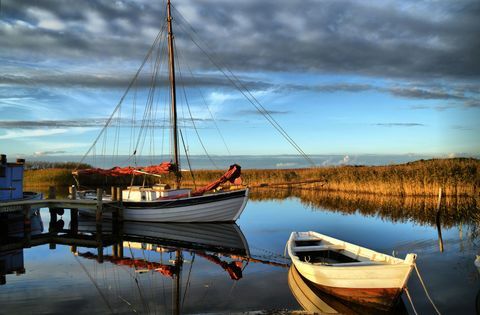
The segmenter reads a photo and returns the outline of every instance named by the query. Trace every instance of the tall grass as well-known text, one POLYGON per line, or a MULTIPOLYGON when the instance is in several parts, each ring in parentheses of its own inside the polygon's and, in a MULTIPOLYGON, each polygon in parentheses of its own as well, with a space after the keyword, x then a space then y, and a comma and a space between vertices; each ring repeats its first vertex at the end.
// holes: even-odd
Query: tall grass
MULTIPOLYGON (((245 184, 254 187, 270 186, 291 187, 314 190, 402 196, 437 196, 440 186, 446 196, 478 196, 480 183, 480 160, 471 158, 456 158, 452 159, 440 159, 422 160, 405 164, 382 166, 347 166, 325 167, 302 169, 254 169, 242 170, 242 177, 245 184)), ((70 185, 74 183, 71 170, 54 168, 43 170, 29 170, 25 172, 25 186, 70 185)), ((203 186, 219 178, 225 172, 208 170, 194 171, 195 182, 190 172, 182 172, 182 184, 186 187, 203 186)), ((115 178, 108 178, 96 176, 80 177, 81 184, 90 187, 126 186, 132 184, 131 177, 115 178)), ((158 182, 158 178, 137 176, 133 183, 139 185, 158 182)), ((162 177, 161 182, 173 184, 175 178, 172 174, 162 177)))

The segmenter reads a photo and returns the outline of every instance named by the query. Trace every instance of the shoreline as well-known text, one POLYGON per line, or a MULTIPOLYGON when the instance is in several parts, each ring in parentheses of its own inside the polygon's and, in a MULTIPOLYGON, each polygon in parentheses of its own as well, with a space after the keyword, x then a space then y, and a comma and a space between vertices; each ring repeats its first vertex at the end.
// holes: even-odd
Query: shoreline
MULTIPOLYGON (((480 160, 472 158, 454 158, 450 159, 442 159, 420 160, 403 164, 383 166, 364 166, 352 165, 294 169, 242 169, 243 184, 253 188, 278 188, 299 189, 329 192, 360 193, 397 196, 437 196, 440 187, 445 196, 470 197, 478 197, 480 192, 480 160)), ((49 169, 31 170, 25 170, 24 187, 28 189, 37 187, 60 186, 69 186, 75 183, 70 168, 47 168, 49 169)), ((186 187, 203 186, 215 180, 223 175, 224 171, 212 170, 195 170, 194 174, 195 182, 189 172, 182 172, 183 177, 182 184, 186 187)), ((79 182, 86 187, 92 187, 129 186, 132 178, 107 178, 94 176, 87 178, 81 178, 79 182)), ((147 185, 155 183, 159 179, 137 176, 133 184, 142 185, 144 181, 147 185)), ((170 173, 161 179, 165 183, 173 183, 173 177, 170 173)))

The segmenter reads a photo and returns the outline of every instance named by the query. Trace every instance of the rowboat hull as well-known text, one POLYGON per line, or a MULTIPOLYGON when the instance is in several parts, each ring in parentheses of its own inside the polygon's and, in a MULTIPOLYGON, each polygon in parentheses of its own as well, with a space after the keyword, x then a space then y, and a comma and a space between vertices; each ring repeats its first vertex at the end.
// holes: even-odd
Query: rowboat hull
POLYGON ((480 256, 477 256, 475 261, 474 263, 479 273, 480 273, 480 256))
POLYGON ((288 248, 291 259, 300 274, 324 292, 345 300, 376 308, 385 309, 391 308, 398 300, 408 280, 414 265, 415 255, 411 255, 404 260, 369 250, 365 248, 315 233, 316 239, 327 239, 329 245, 318 246, 326 249, 330 244, 330 251, 334 251, 340 255, 345 254, 350 262, 311 262, 312 257, 318 252, 313 251, 309 252, 302 250, 309 247, 295 247, 295 236, 292 232, 288 248))
MULTIPOLYGON (((136 202, 132 201, 123 203, 124 208, 123 213, 123 220, 147 222, 234 222, 239 218, 245 207, 248 199, 248 189, 222 192, 193 197, 174 199, 136 202)), ((95 211, 84 209, 79 209, 79 213, 87 215, 95 215, 95 211)), ((105 213, 104 218, 111 218, 111 213, 105 213)))
POLYGON ((348 301, 358 303, 366 306, 378 308, 389 308, 395 304, 402 292, 405 283, 407 279, 406 275, 410 275, 411 267, 407 265, 403 266, 390 265, 382 266, 341 267, 321 266, 312 267, 301 262, 293 262, 301 274, 323 291, 348 301))
POLYGON ((304 278, 298 271, 295 266, 291 266, 288 273, 288 283, 291 291, 297 301, 306 312, 318 314, 392 314, 407 314, 404 303, 399 303, 392 309, 390 309, 385 312, 376 308, 374 309, 367 306, 372 304, 366 304, 357 302, 353 302, 349 299, 345 298, 340 298, 323 290, 323 289, 304 278))

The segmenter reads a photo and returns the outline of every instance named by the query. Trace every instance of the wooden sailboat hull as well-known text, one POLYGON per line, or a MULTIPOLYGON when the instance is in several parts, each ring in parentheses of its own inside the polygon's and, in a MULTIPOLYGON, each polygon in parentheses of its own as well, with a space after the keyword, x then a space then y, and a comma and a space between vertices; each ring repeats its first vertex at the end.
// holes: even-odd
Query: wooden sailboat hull
POLYGON ((411 254, 404 260, 380 253, 314 232, 293 232, 288 244, 288 251, 293 263, 301 275, 325 292, 345 300, 376 308, 387 309, 391 307, 396 303, 404 288, 414 266, 415 255, 411 254), (338 255, 348 256, 349 262, 318 262, 310 261, 317 254, 323 251, 338 255), (323 245, 315 246, 302 246, 301 242, 305 242, 309 237, 323 245), (302 241, 296 245, 296 237, 302 241))
MULTIPOLYGON (((124 208, 123 214, 124 220, 147 222, 234 222, 239 218, 245 207, 248 197, 248 189, 222 192, 194 197, 176 199, 136 202, 123 202, 124 208)), ((79 209, 80 213, 88 215, 94 215, 93 210, 79 209)), ((105 218, 111 218, 111 213, 105 213, 105 218)))

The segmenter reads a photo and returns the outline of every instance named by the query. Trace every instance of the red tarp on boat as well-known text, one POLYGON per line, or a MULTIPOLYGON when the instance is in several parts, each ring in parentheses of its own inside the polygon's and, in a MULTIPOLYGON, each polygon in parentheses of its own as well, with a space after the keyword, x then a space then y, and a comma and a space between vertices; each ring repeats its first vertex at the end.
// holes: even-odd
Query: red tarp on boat
POLYGON ((221 177, 217 180, 209 184, 202 188, 198 189, 193 192, 192 193, 193 196, 197 196, 202 195, 206 192, 212 190, 216 188, 220 185, 228 181, 232 183, 234 183, 237 178, 240 178, 241 172, 241 168, 238 164, 234 164, 230 166, 228 171, 221 177))
POLYGON ((169 162, 162 162, 162 164, 143 167, 134 167, 130 166, 126 167, 116 167, 109 169, 94 168, 88 169, 82 169, 71 172, 75 175, 90 175, 95 174, 107 176, 118 176, 131 175, 137 173, 138 175, 138 171, 159 175, 166 174, 175 170, 175 168, 173 164, 169 162))

